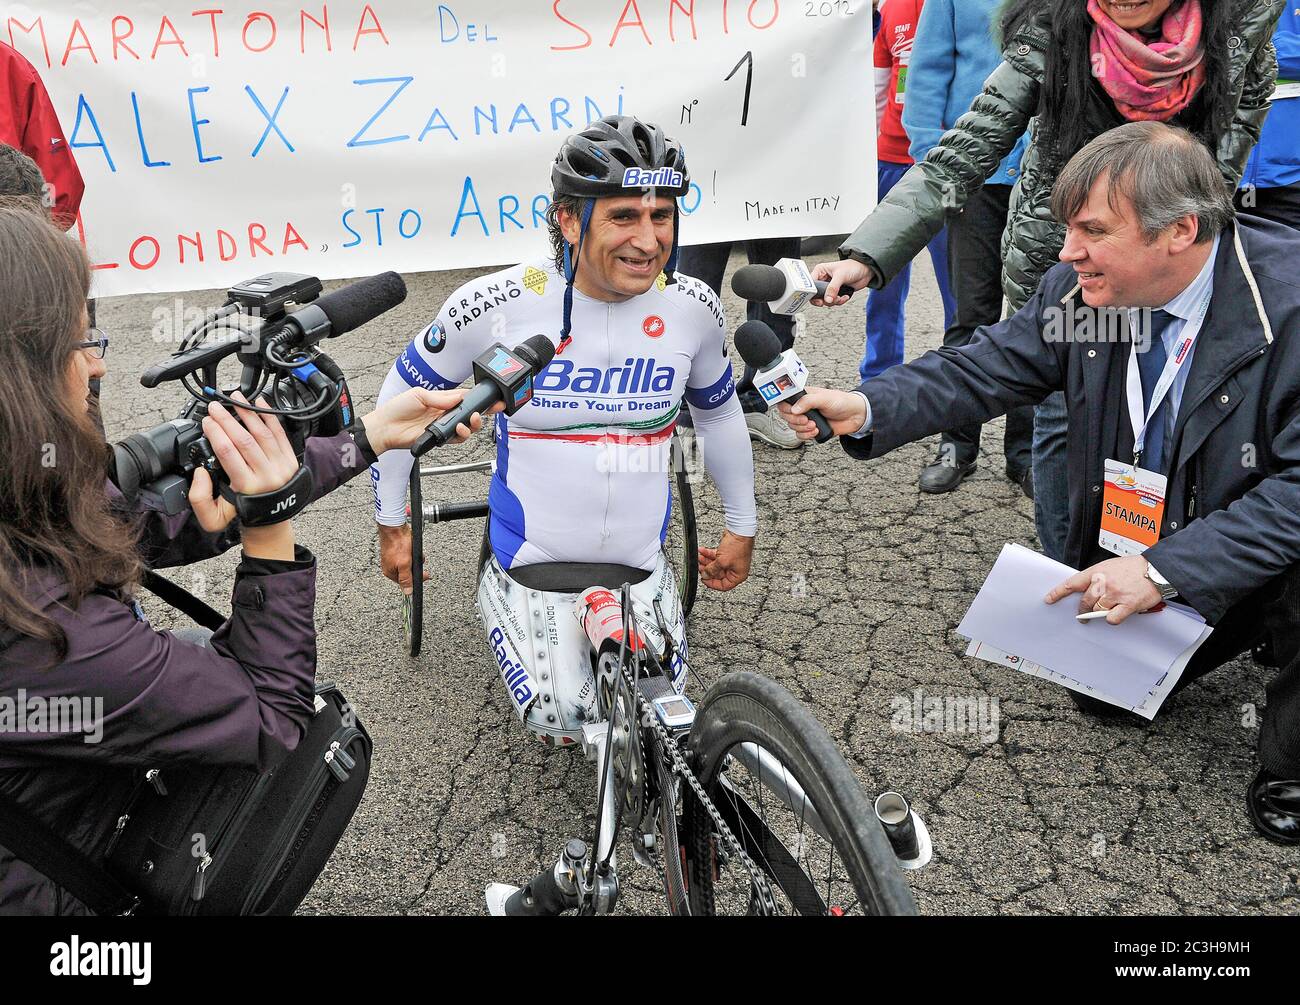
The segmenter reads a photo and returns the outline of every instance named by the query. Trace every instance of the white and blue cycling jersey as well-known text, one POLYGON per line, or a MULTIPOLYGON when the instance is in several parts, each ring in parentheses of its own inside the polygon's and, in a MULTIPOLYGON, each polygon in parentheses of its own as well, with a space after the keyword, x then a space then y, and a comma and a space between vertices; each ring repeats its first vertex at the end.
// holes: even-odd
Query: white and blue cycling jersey
MULTIPOLYGON (((489 494, 491 545, 504 569, 543 562, 595 562, 653 569, 671 512, 669 444, 684 401, 690 409, 706 469, 719 490, 729 531, 751 537, 756 530, 752 451, 726 348, 725 319, 716 295, 702 282, 679 274, 671 284, 662 275, 647 293, 617 304, 595 300, 574 289, 572 340, 534 380, 535 396, 511 417, 495 417, 496 458, 489 494)), ((495 342, 512 347, 539 333, 558 343, 565 285, 552 262, 538 260, 488 275, 465 284, 447 300, 437 318, 408 344, 386 379, 378 399, 381 403, 412 386, 440 389, 457 387, 471 375, 472 361, 495 342)), ((412 459, 408 451, 389 451, 371 469, 378 523, 393 526, 404 524, 406 493, 412 459)))

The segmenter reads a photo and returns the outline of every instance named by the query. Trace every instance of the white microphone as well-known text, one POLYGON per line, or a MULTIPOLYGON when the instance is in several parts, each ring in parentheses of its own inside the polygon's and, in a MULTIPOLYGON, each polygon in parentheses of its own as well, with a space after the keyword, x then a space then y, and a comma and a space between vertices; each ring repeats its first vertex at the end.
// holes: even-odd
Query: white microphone
MULTIPOLYGON (((753 302, 766 302, 771 313, 790 316, 804 310, 813 298, 824 296, 828 286, 827 282, 814 280, 807 266, 800 259, 782 258, 774 266, 758 265, 746 265, 737 270, 732 279, 732 291, 741 298, 753 302)), ((851 296, 854 291, 848 286, 841 288, 840 295, 851 296)))

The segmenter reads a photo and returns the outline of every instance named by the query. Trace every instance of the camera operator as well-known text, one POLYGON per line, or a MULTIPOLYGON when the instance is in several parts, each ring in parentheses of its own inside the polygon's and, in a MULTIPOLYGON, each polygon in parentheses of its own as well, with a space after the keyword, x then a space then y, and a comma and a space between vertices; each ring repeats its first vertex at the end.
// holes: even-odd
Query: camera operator
MULTIPOLYGON (((0 469, 0 789, 92 856, 100 856, 134 782, 133 768, 179 762, 264 768, 297 745, 313 710, 316 647, 314 622, 316 559, 296 542, 289 521, 239 529, 230 503, 215 497, 209 471, 197 468, 188 495, 193 509, 172 517, 126 500, 105 479, 106 445, 87 413, 87 382, 104 374, 104 340, 87 338, 85 307, 90 268, 80 247, 30 208, 0 203, 0 260, 7 264, 0 286, 0 438, 7 455, 0 469), (243 559, 236 572, 230 618, 201 646, 145 624, 132 594, 143 567, 178 565, 218 555, 242 539, 243 559), (75 702, 92 709, 73 731, 51 713, 38 725, 13 716, 17 707, 69 708, 75 702)), ((366 468, 374 453, 409 446, 429 423, 463 399, 462 392, 412 389, 334 437, 307 439, 304 462, 314 476, 313 498, 325 494, 366 468)), ((277 418, 213 403, 202 428, 237 494, 279 490, 301 466, 277 418)), ((0 847, 0 914, 85 914, 84 905, 0 847)))

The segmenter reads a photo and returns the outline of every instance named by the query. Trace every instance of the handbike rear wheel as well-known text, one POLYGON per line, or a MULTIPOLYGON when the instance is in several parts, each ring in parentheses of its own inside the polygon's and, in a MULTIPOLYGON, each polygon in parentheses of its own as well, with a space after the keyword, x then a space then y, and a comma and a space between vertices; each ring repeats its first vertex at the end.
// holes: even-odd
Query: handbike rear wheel
POLYGON ((698 588, 698 539, 693 494, 686 465, 682 434, 677 431, 671 441, 672 490, 674 494, 663 546, 676 578, 683 615, 689 615, 694 604, 698 588))
MULTIPOLYGON (((914 915, 917 907, 893 851, 855 775, 824 728, 786 689, 768 679, 748 671, 724 675, 709 691, 699 709, 689 739, 692 765, 701 784, 756 867, 768 878, 777 914, 857 914, 914 915)), ((687 862, 687 885, 692 915, 763 913, 758 891, 741 861, 718 837, 715 823, 695 794, 686 788, 681 839, 687 862)))

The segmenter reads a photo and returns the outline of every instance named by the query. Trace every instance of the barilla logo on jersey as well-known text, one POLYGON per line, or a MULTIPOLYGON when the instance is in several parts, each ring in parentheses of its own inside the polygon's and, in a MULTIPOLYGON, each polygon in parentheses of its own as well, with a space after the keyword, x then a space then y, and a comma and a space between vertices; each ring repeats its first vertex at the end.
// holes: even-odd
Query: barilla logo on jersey
POLYGON ((489 636, 489 640, 493 647, 505 685, 522 713, 526 712, 534 699, 535 694, 530 676, 525 668, 511 659, 506 648, 504 635, 499 627, 494 627, 489 636))
POLYGON ((602 369, 591 367, 576 367, 572 359, 555 359, 536 376, 535 387, 536 392, 571 392, 598 394, 629 394, 670 391, 676 374, 674 367, 658 364, 654 358, 626 358, 623 365, 602 369))
POLYGON ((651 315, 644 318, 642 327, 645 335, 651 338, 659 338, 665 333, 666 329, 665 323, 661 317, 656 315, 651 315))
POLYGON ((622 188, 638 188, 657 187, 676 188, 681 186, 683 181, 683 174, 679 171, 666 167, 654 170, 631 167, 625 169, 622 181, 622 188))
POLYGON ((1176 365, 1181 365, 1193 341, 1190 337, 1183 340, 1176 354, 1175 361, 1176 365))
POLYGON ((494 373, 503 378, 509 378, 526 369, 525 364, 504 350, 498 348, 486 365, 494 373))

